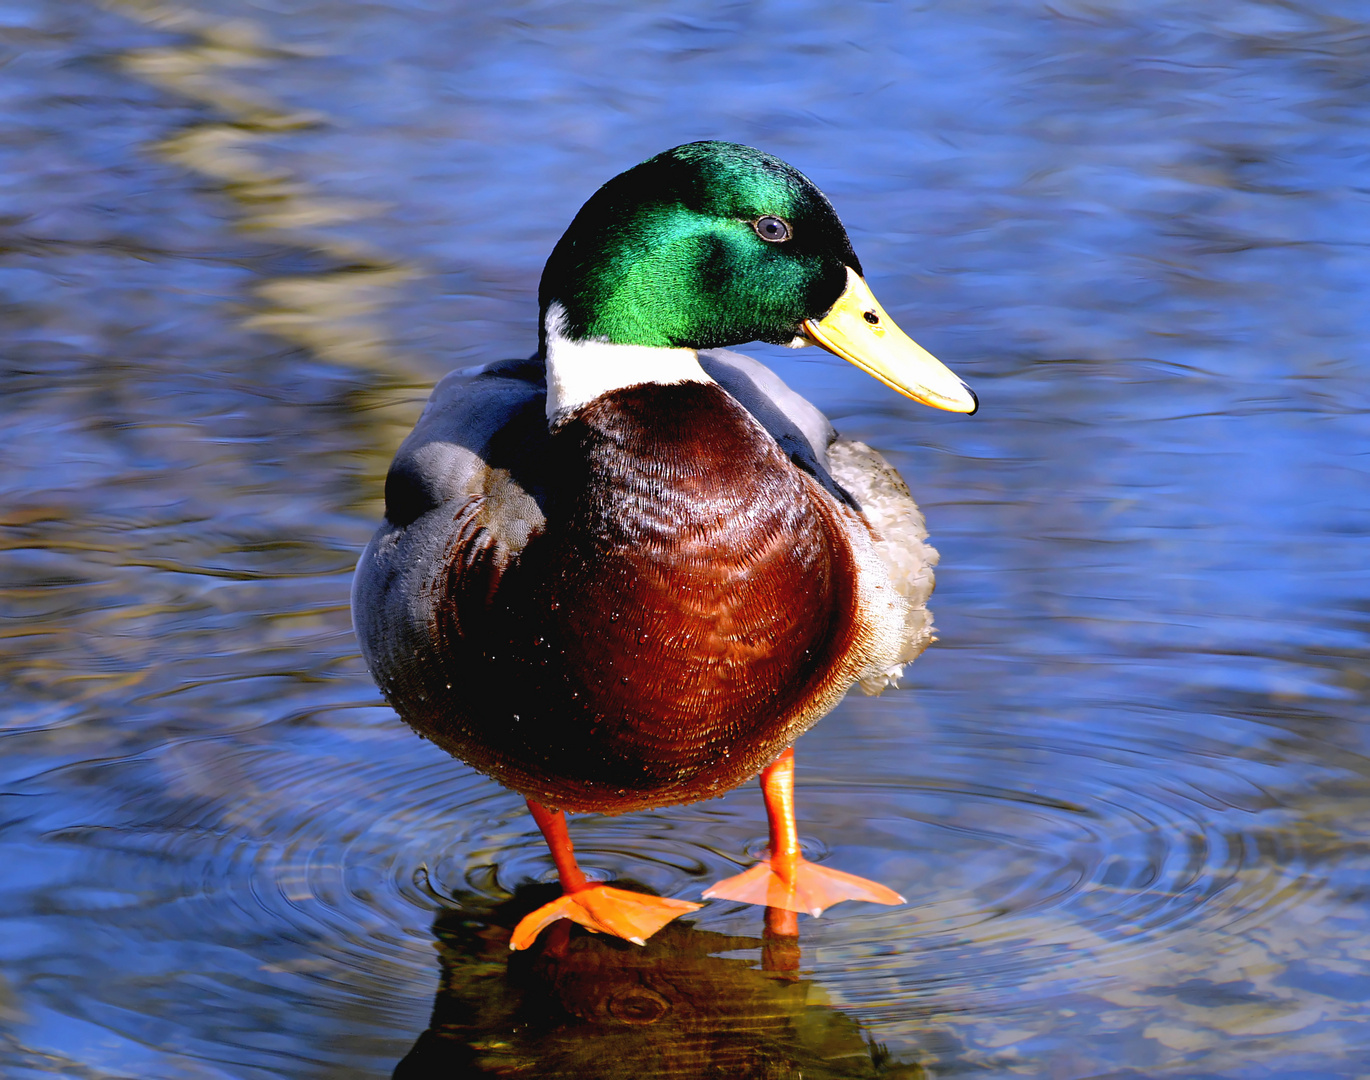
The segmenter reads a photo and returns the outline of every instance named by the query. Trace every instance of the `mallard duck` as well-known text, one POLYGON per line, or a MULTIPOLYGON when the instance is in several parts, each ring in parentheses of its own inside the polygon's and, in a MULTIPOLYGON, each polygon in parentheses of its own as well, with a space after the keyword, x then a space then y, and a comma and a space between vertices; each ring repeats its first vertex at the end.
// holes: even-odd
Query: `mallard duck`
POLYGON ((839 439, 823 415, 758 361, 724 349, 748 341, 822 346, 915 401, 972 414, 978 401, 960 379, 900 331, 873 297, 840 219, 818 187, 790 165, 758 149, 725 142, 696 142, 669 150, 609 180, 581 209, 547 261, 539 289, 540 345, 536 356, 452 373, 440 382, 386 477, 384 520, 359 562, 352 594, 354 621, 366 663, 390 704, 418 733, 524 797, 554 857, 564 894, 519 923, 510 947, 526 948, 549 923, 564 918, 639 944, 672 919, 701 905, 589 882, 574 860, 566 812, 618 813, 706 800, 760 775, 770 823, 770 857, 703 895, 813 914, 842 899, 902 903, 887 887, 803 859, 794 822, 792 743, 857 684, 872 693, 891 683, 931 638, 928 596, 936 557, 906 486, 884 459, 861 443, 839 439))

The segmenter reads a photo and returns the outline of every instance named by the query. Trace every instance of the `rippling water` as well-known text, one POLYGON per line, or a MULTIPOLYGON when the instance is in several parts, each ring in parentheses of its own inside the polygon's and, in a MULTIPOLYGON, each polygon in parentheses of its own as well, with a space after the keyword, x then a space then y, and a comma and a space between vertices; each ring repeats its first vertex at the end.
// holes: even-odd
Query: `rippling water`
MULTIPOLYGON (((1370 28, 1358 3, 653 6, 515 4, 454 13, 441 4, 221 0, 215 5, 15 0, 0 7, 8 133, 0 148, 0 412, 0 673, 0 1074, 14 1076, 238 1078, 449 1074, 742 1076, 1363 1077, 1370 982, 1367 499, 1367 72, 1370 28), (580 203, 604 179, 660 149, 698 137, 737 138, 790 158, 834 198, 880 298, 905 328, 975 384, 985 408, 972 420, 923 410, 815 351, 756 349, 839 423, 895 460, 923 504, 943 559, 934 603, 941 635, 900 692, 850 700, 798 744, 801 830, 813 854, 901 889, 908 908, 844 905, 802 926, 798 973, 761 969, 759 911, 715 902, 638 953, 575 937, 509 968, 505 929, 553 871, 519 800, 413 737, 381 703, 360 662, 346 609, 350 571, 377 518, 384 467, 435 377, 451 367, 532 350, 540 263, 580 203)), ((766 830, 758 793, 668 811, 573 821, 588 867, 688 899, 759 851, 766 830)))

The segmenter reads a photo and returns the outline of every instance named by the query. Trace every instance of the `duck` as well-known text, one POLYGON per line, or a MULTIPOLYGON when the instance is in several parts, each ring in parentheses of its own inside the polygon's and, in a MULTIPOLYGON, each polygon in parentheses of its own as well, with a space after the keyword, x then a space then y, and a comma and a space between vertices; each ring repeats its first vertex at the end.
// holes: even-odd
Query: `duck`
POLYGON ((759 776, 769 823, 768 856, 702 895, 811 916, 842 900, 903 904, 891 888, 803 857, 796 825, 793 743, 856 686, 874 694, 893 684, 933 638, 928 603, 937 556, 906 483, 882 456, 861 442, 839 438, 826 417, 761 362, 729 348, 750 342, 819 347, 853 364, 901 395, 939 409, 971 415, 979 401, 962 380, 904 333, 877 302, 834 206, 810 179, 780 158, 744 144, 704 140, 669 149, 615 176, 587 200, 550 254, 539 285, 539 344, 535 355, 452 372, 439 382, 385 477, 385 517, 359 560, 352 591, 353 622, 366 664, 390 706, 420 735, 523 797, 550 851, 563 893, 519 922, 509 947, 525 949, 560 919, 637 944, 701 903, 639 892, 588 879, 576 860, 566 821, 569 813, 621 814, 713 799, 759 776))

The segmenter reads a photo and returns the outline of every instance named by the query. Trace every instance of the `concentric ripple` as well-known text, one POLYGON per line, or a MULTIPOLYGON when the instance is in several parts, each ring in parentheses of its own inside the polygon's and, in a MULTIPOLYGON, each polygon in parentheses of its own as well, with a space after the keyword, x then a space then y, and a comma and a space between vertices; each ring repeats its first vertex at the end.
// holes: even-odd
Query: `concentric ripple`
MULTIPOLYGON (((87 792, 86 827, 36 829, 30 835, 57 854, 44 881, 8 891, 8 910, 26 902, 32 917, 61 920, 69 933, 106 941, 92 970, 66 975, 62 996, 102 1025, 135 1040, 167 1005, 154 974, 173 956, 199 957, 184 977, 199 987, 186 1035, 203 1051, 225 1042, 265 1069, 275 1059, 261 1032, 331 1024, 326 1015, 301 1020, 298 1010, 320 997, 367 1015, 376 1054, 383 1058, 423 1014, 432 985, 431 923, 444 910, 488 911, 525 883, 554 880, 551 861, 520 799, 413 737, 387 711, 360 703, 306 710, 244 736, 177 739, 132 757, 64 766, 34 781, 33 794, 87 792)), ((889 883, 909 895, 907 908, 845 904, 801 925, 806 968, 830 993, 899 1044, 925 1044, 929 1023, 1012 1027, 1030 999, 1033 1016, 1158 989, 1136 988, 1135 972, 1172 971, 1175 954, 1197 940, 1250 941, 1293 904, 1314 905, 1325 885, 1279 806, 1253 786, 1242 806, 1232 796, 1243 785, 1235 761, 1164 758, 1117 741, 1102 756, 1083 741, 1015 740, 1010 732, 922 731, 900 741, 869 730, 907 707, 908 694, 853 701, 799 743, 799 806, 808 857, 889 883), (901 776, 899 760, 921 766, 901 776)), ((572 818, 572 835, 587 872, 602 879, 630 879, 665 895, 691 899, 765 850, 760 791, 745 788, 717 801, 659 812, 572 818)), ((700 929, 756 938, 759 910, 714 901, 691 920, 700 929)))

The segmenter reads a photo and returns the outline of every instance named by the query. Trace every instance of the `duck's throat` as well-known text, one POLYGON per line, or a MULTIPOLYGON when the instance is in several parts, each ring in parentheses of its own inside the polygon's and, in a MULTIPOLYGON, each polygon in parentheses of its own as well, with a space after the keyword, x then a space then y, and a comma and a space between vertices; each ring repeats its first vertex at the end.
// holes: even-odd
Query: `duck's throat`
POLYGON ((690 382, 713 383, 700 364, 695 349, 622 344, 595 340, 576 340, 566 335, 566 315, 558 302, 552 302, 545 316, 546 329, 547 417, 552 427, 605 393, 649 383, 668 385, 690 382))

